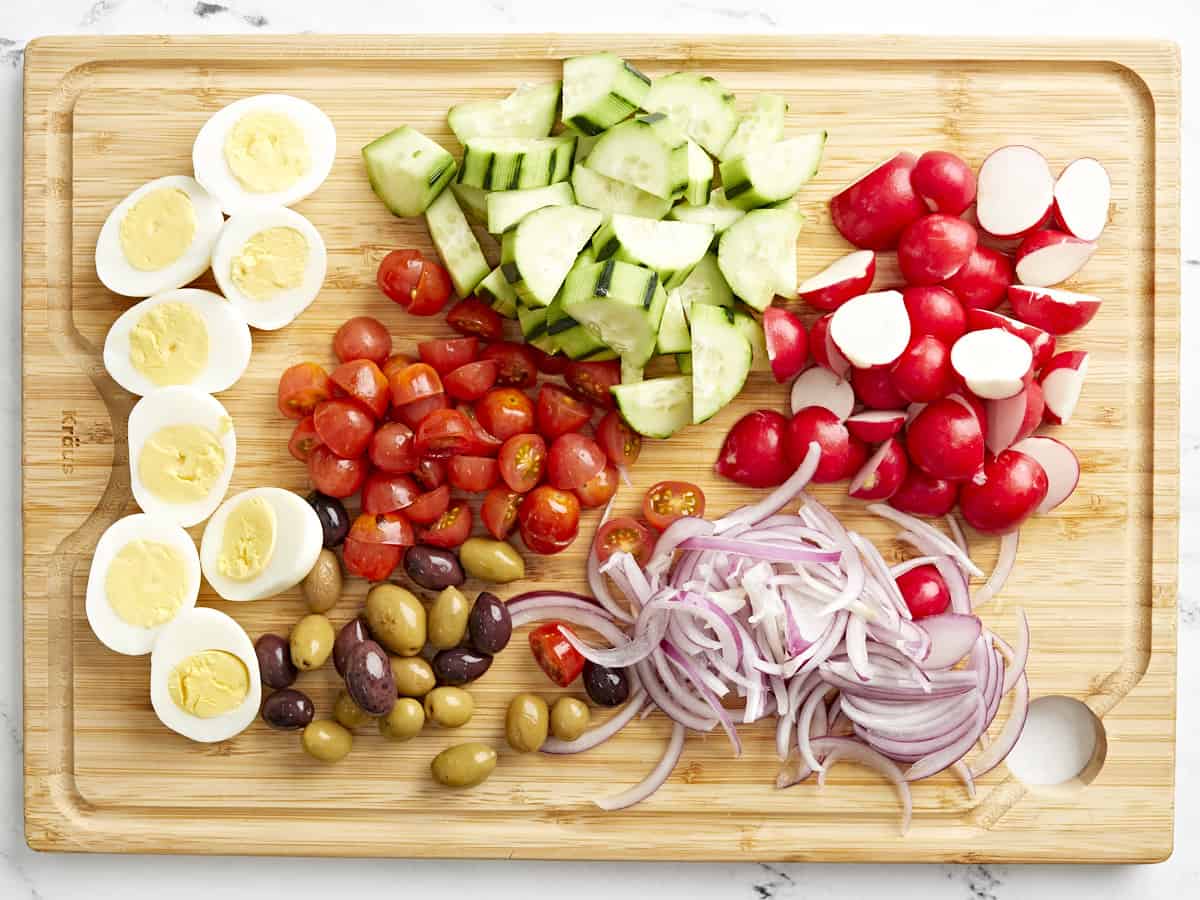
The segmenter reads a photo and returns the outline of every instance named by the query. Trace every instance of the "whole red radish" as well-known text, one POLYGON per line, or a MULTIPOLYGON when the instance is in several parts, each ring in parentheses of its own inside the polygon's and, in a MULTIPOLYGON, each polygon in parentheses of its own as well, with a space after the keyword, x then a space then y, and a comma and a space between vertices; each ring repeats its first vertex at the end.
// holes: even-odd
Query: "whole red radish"
POLYGON ((1045 157, 1029 146, 1011 145, 994 150, 982 163, 978 175, 976 214, 980 228, 998 238, 1021 237, 1039 228, 1049 217, 1053 200, 1054 180, 1045 157))
POLYGON ((969 332, 993 328, 1000 328, 1022 339, 1029 345, 1033 355, 1032 366, 1033 370, 1040 370, 1054 354, 1056 345, 1055 337, 1039 328, 993 311, 982 309, 972 309, 967 312, 967 324, 969 332))
POLYGON ((935 285, 951 277, 963 267, 976 247, 978 236, 974 226, 955 216, 933 212, 911 223, 901 235, 897 249, 897 258, 902 274, 910 285, 935 285))
POLYGON ((931 335, 950 347, 967 329, 967 314, 961 301, 949 290, 944 287, 932 286, 910 286, 903 290, 903 300, 909 315, 912 335, 931 335))
POLYGON ((801 464, 808 451, 810 442, 815 442, 821 447, 821 456, 812 481, 819 483, 835 482, 851 474, 851 466, 865 458, 865 448, 857 438, 853 438, 840 419, 826 408, 814 406, 799 410, 788 423, 785 439, 786 456, 793 469, 801 464), (852 444, 858 444, 860 449, 852 448, 852 444))
POLYGON ((762 324, 767 354, 773 376, 777 382, 782 383, 798 375, 805 367, 808 357, 808 334, 802 321, 793 313, 780 307, 770 306, 763 313, 762 324))
POLYGON ((1032 286, 1047 286, 1057 284, 1069 278, 1080 270, 1095 252, 1098 246, 1095 242, 1084 241, 1061 231, 1048 229, 1030 233, 1017 248, 1015 256, 1015 274, 1020 283, 1032 286))
POLYGON ((965 520, 977 530, 987 533, 1000 534, 1012 531, 1033 514, 1046 497, 1048 489, 1048 480, 1044 468, 1032 456, 1008 448, 986 463, 982 471, 963 485, 959 498, 959 505, 965 520))
POLYGON ((954 154, 944 151, 928 151, 919 157, 911 173, 911 185, 931 212, 936 212, 958 216, 975 201, 977 184, 974 171, 964 160, 954 154))
POLYGON ((854 394, 860 403, 871 409, 880 410, 892 410, 905 406, 905 399, 898 391, 892 380, 891 368, 884 366, 865 369, 854 368, 851 380, 854 394))
POLYGON ((840 378, 844 378, 850 373, 851 365, 834 343, 830 334, 830 329, 833 313, 828 313, 816 319, 810 329, 809 340, 809 348, 814 361, 820 366, 834 373, 840 378))
POLYGON ((953 292, 963 305, 969 308, 995 309, 1003 300, 1007 289, 1015 280, 1013 264, 1007 255, 995 249, 978 244, 963 266, 945 281, 944 286, 953 292))
POLYGON ((1015 316, 1022 321, 1035 326, 1053 335, 1062 335, 1078 330, 1090 322, 1101 305, 1100 299, 1093 296, 1052 288, 1023 285, 1013 285, 1008 288, 1008 298, 1015 316))
POLYGON ((981 422, 974 412, 963 403, 951 398, 944 398, 930 403, 908 424, 907 441, 910 460, 928 474, 949 480, 959 480, 968 478, 975 474, 983 463, 985 446, 981 422))
POLYGON ((785 449, 785 441, 788 428, 788 419, 774 410, 758 410, 747 414, 733 425, 726 437, 715 465, 716 473, 740 483, 753 487, 768 487, 780 484, 793 473, 795 467, 789 464, 785 449))
POLYGON ((907 455, 900 441, 895 438, 888 438, 857 471, 850 483, 848 490, 849 495, 857 499, 868 501, 886 500, 897 491, 907 475, 909 467, 907 455))
POLYGON ((921 565, 897 577, 897 585, 914 620, 941 614, 949 608, 950 600, 949 590, 942 576, 933 565, 921 565))
POLYGON ((911 174, 918 160, 912 153, 902 152, 880 164, 836 195, 830 201, 831 218, 838 231, 854 246, 862 249, 885 250, 894 248, 903 230, 913 221, 928 211, 925 203, 916 193, 911 182, 911 174))
POLYGON ((894 392, 904 401, 887 408, 895 408, 909 402, 927 403, 945 396, 951 390, 953 379, 949 347, 932 335, 923 335, 914 338, 890 370, 890 384, 894 392))
POLYGON ((876 254, 869 250, 861 250, 849 254, 837 260, 825 269, 801 283, 797 289, 799 296, 815 309, 832 311, 850 298, 869 291, 876 271, 876 254))
POLYGON ((907 476, 899 488, 888 500, 889 504, 900 511, 915 515, 930 517, 944 516, 953 509, 958 499, 959 489, 958 482, 933 477, 914 466, 910 466, 907 476))
POLYGON ((1060 353, 1047 362, 1041 373, 1040 382, 1044 395, 1046 421, 1052 424, 1067 424, 1077 404, 1088 370, 1089 354, 1085 351, 1073 350, 1060 353))

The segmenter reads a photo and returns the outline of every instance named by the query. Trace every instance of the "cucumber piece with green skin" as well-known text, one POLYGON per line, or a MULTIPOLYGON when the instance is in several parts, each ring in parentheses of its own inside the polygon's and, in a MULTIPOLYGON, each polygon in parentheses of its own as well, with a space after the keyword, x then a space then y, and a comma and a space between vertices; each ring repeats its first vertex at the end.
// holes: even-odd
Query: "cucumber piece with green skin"
POLYGON ((705 254, 712 241, 714 234, 710 226, 673 221, 661 221, 616 213, 593 235, 592 246, 599 261, 611 258, 652 268, 659 274, 661 280, 670 288, 682 281, 705 254))
POLYGON ((502 316, 511 319, 517 318, 517 296, 515 291, 504 276, 502 270, 498 267, 490 272, 476 287, 475 292, 478 297, 488 304, 502 316))
POLYGON ((633 361, 626 357, 622 356, 620 364, 620 384, 635 384, 644 381, 644 363, 638 363, 633 361))
POLYGON ((694 205, 685 202, 677 205, 670 210, 668 218, 679 221, 711 225, 718 236, 746 215, 744 211, 726 201, 723 187, 711 191, 707 205, 694 205))
POLYGON ((821 131, 807 135, 751 149, 742 156, 721 163, 720 170, 726 201, 742 209, 750 210, 788 199, 798 191, 819 169, 827 132, 821 131))
POLYGON ((363 147, 362 154, 369 182, 374 192, 390 211, 397 216, 415 216, 424 212, 454 176, 457 164, 452 156, 442 147, 415 129, 408 126, 402 126, 380 137, 363 147))
POLYGON ((584 134, 596 135, 626 118, 640 106, 651 85, 651 79, 626 61, 611 53, 598 53, 586 56, 567 58, 563 64, 563 105, 562 116, 565 123, 584 134))
POLYGON ((692 421, 692 375, 677 375, 649 379, 633 384, 613 386, 611 390, 619 410, 628 425, 638 433, 650 438, 667 439, 692 421))
POLYGON ((501 247, 501 268, 520 299, 528 306, 549 306, 562 286, 578 255, 601 224, 602 216, 598 211, 578 206, 543 207, 524 217, 517 226, 504 234, 501 247))
POLYGON ((691 342, 689 328, 679 293, 677 289, 668 291, 667 302, 658 332, 656 352, 660 354, 672 354, 690 352, 691 342))
POLYGON ((444 190, 425 211, 426 223, 435 247, 452 280, 456 294, 460 299, 469 296, 480 282, 489 274, 490 268, 470 227, 452 192, 444 190))
POLYGON ((735 398, 744 385, 752 364, 752 349, 750 343, 736 323, 735 313, 727 308, 702 304, 693 307, 691 315, 693 382, 693 425, 706 421, 735 398))
POLYGON ((642 108, 667 115, 694 140, 713 156, 720 156, 721 152, 736 130, 738 119, 735 107, 735 97, 717 79, 692 72, 676 72, 655 81, 643 101, 642 108))
POLYGON ((692 356, 690 352, 685 353, 679 353, 675 355, 675 360, 679 373, 686 375, 693 375, 693 369, 692 356))
POLYGON ((657 274, 653 270, 610 259, 574 269, 563 287, 563 303, 565 312, 633 365, 643 365, 653 354, 657 340, 657 333, 666 304, 666 293, 657 274))
POLYGON ((716 257, 707 253, 694 268, 682 284, 668 291, 668 301, 659 330, 658 353, 682 353, 691 351, 691 338, 688 321, 691 309, 695 303, 731 307, 734 303, 733 293, 720 272, 716 257))
POLYGON ((487 226, 487 207, 486 200, 488 193, 482 189, 461 184, 453 181, 449 186, 460 206, 470 222, 485 227, 487 226))
POLYGON ((733 135, 720 154, 720 159, 724 161, 736 158, 757 147, 781 141, 784 137, 785 119, 788 107, 783 97, 775 94, 763 93, 756 96, 751 111, 742 116, 733 135))
POLYGON ((550 138, 472 138, 466 142, 461 166, 458 173, 458 182, 486 190, 511 190, 542 187, 566 179, 570 174, 573 163, 575 137, 569 133, 550 138))
POLYGON ((688 180, 684 195, 686 202, 695 205, 703 205, 707 203, 711 193, 714 170, 712 159, 708 155, 699 145, 689 139, 688 144, 688 180))
POLYGON ((734 310, 733 315, 734 324, 747 340, 751 347, 752 357, 750 372, 771 371, 765 341, 765 335, 761 324, 752 316, 741 310, 734 310))
POLYGON ((486 194, 487 226, 489 232, 493 234, 501 234, 517 224, 528 214, 538 209, 548 206, 569 206, 574 204, 574 194, 569 182, 558 182, 542 188, 508 191, 497 191, 486 194))
POLYGON ((597 142, 588 157, 588 167, 597 173, 638 188, 657 197, 669 199, 686 188, 688 181, 688 149, 686 136, 664 114, 652 114, 618 124, 604 133, 597 142))
MULTIPOLYGON (((566 313, 564 307, 565 291, 561 291, 547 309, 547 330, 550 336, 554 338, 557 348, 571 359, 580 360, 594 360, 615 358, 616 354, 583 325, 566 313)), ((595 257, 590 248, 586 248, 579 254, 571 272, 595 262, 595 257)))
POLYGON ((556 341, 548 332, 547 322, 548 312, 546 308, 542 307, 530 308, 518 302, 517 307, 517 317, 525 342, 549 354, 555 353, 557 349, 556 341))
POLYGON ((633 186, 597 173, 585 165, 576 164, 572 172, 571 181, 577 203, 598 210, 607 215, 621 213, 653 219, 661 219, 671 210, 673 199, 657 197, 633 186))
POLYGON ((468 140, 479 137, 543 138, 549 136, 555 122, 561 90, 561 82, 555 82, 523 86, 502 99, 470 101, 452 106, 447 113, 448 124, 461 144, 465 144, 468 140))
POLYGON ((585 134, 572 126, 567 125, 565 130, 576 137, 576 147, 574 161, 576 168, 585 161, 595 144, 599 139, 599 134, 585 134))
POLYGON ((756 310, 763 311, 776 295, 791 298, 796 297, 797 279, 796 245, 804 220, 802 215, 789 208, 752 210, 722 234, 718 248, 718 260, 720 271, 737 297, 756 310))

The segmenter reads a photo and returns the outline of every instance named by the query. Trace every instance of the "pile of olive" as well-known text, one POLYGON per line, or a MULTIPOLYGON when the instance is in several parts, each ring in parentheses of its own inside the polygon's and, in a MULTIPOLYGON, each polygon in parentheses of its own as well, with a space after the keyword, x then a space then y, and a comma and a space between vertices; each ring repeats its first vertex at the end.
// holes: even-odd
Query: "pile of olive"
POLYGON ((506 739, 513 750, 524 753, 535 752, 541 748, 548 736, 567 742, 576 740, 583 735, 590 723, 590 710, 587 704, 577 698, 569 696, 559 697, 551 706, 542 698, 534 694, 522 693, 511 699, 507 712, 505 724, 506 739))
POLYGON ((461 586, 467 577, 494 584, 507 584, 525 577, 525 563, 520 554, 507 542, 490 538, 474 537, 465 541, 456 553, 452 550, 422 545, 408 547, 403 558, 403 567, 409 578, 420 587, 430 590, 440 590, 450 586, 461 586))

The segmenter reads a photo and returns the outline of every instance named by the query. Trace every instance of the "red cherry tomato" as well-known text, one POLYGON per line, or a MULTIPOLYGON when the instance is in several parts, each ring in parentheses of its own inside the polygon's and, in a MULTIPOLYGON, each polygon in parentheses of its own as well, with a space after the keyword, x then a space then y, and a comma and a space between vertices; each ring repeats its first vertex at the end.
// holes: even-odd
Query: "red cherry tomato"
POLYGON ((448 476, 450 485, 454 488, 464 491, 477 493, 487 491, 496 484, 499 479, 497 460, 491 457, 455 455, 448 462, 448 476))
POLYGON ((542 479, 547 453, 546 444, 540 436, 535 434, 519 434, 506 440, 500 450, 498 462, 500 475, 506 485, 515 492, 525 493, 533 489, 542 479))
POLYGON ((449 549, 460 546, 469 536, 472 528, 472 513, 466 501, 459 501, 451 505, 430 527, 421 529, 418 535, 420 542, 431 546, 449 549))
POLYGON ((557 553, 569 546, 577 536, 579 527, 580 507, 578 498, 573 494, 544 485, 536 488, 525 496, 518 511, 518 522, 521 535, 526 547, 533 552, 546 555, 557 553))
POLYGON ((332 381, 350 397, 357 401, 378 421, 386 414, 390 401, 389 382, 375 363, 365 358, 342 363, 332 373, 332 381))
POLYGON ((444 389, 439 375, 433 367, 424 363, 413 363, 393 375, 389 380, 393 404, 398 407, 442 393, 444 389))
POLYGON ((594 544, 598 560, 604 562, 617 552, 626 552, 631 554, 639 566, 644 566, 649 560, 653 552, 656 539, 652 531, 643 523, 631 517, 624 516, 611 519, 601 526, 597 533, 594 544))
POLYGON ((288 444, 289 451, 294 458, 302 462, 307 462, 312 449, 320 444, 321 440, 316 432, 312 416, 308 416, 298 422, 293 431, 288 444))
POLYGON ((443 378, 444 388, 449 395, 457 400, 471 402, 483 396, 497 382, 498 364, 493 360, 480 360, 459 366, 448 373, 443 378))
POLYGON ((445 485, 448 479, 448 468, 445 460, 439 459, 423 458, 419 462, 417 467, 413 474, 420 485, 427 491, 432 491, 445 485))
POLYGON ((445 393, 439 393, 407 404, 402 407, 393 407, 393 417, 397 417, 401 422, 411 428, 416 429, 423 420, 434 411, 448 409, 450 405, 449 399, 445 393))
POLYGON ((335 354, 342 363, 362 359, 373 361, 378 366, 382 366, 391 354, 392 340, 385 326, 377 319, 367 316, 358 316, 348 320, 340 326, 334 336, 333 347, 335 354))
POLYGON ((452 409, 433 411, 421 421, 416 430, 416 448, 418 453, 425 457, 436 458, 443 458, 464 452, 473 440, 473 427, 462 412, 452 409))
POLYGON ((347 537, 342 548, 344 565, 349 574, 358 576, 373 582, 381 582, 387 580, 400 561, 404 552, 403 546, 383 543, 371 543, 347 537))
POLYGON ((548 375, 561 375, 566 369, 569 359, 561 354, 549 354, 531 345, 526 346, 534 358, 538 369, 542 373, 548 375))
POLYGON ((534 407, 528 396, 514 388, 494 388, 486 393, 475 406, 476 417, 486 432, 503 441, 515 435, 532 431, 534 426, 534 407))
POLYGON ((365 453, 374 433, 374 424, 370 416, 356 403, 349 400, 328 400, 318 405, 313 416, 314 427, 323 444, 339 456, 346 458, 356 458, 365 453))
POLYGON ((609 464, 584 484, 575 490, 581 505, 586 508, 595 508, 605 505, 615 494, 619 485, 619 475, 615 467, 609 464))
POLYGON ((578 431, 590 421, 593 411, 590 403, 575 396, 559 386, 551 384, 544 384, 539 389, 536 402, 536 419, 538 432, 548 440, 553 440, 566 433, 578 431))
POLYGON ((343 498, 351 496, 361 488, 369 469, 369 464, 365 458, 347 459, 339 456, 326 446, 318 445, 312 449, 308 459, 309 475, 314 487, 320 492, 332 497, 343 498))
POLYGON ((536 383, 537 375, 537 361, 528 346, 511 342, 499 342, 487 346, 481 354, 480 358, 486 360, 494 360, 498 365, 497 383, 503 386, 510 386, 523 389, 532 387, 536 383))
POLYGON ((564 380, 573 392, 594 404, 610 410, 615 406, 610 388, 620 383, 620 365, 617 360, 597 362, 587 362, 571 361, 565 369, 564 380))
POLYGON ((305 362, 290 367, 282 373, 278 387, 277 400, 277 407, 285 417, 298 420, 312 414, 318 404, 330 398, 333 387, 328 375, 320 365, 310 362, 305 362))
POLYGON ((705 496, 702 490, 693 483, 681 481, 660 481, 647 491, 643 500, 643 515, 649 525, 658 530, 662 531, 680 517, 687 516, 702 517, 705 509, 705 496))
POLYGON ((611 463, 616 466, 627 468, 633 465, 639 457, 642 444, 642 437, 627 425, 618 412, 614 410, 607 413, 600 421, 595 431, 597 441, 611 463))
POLYGON ((416 345, 421 361, 433 367, 439 374, 444 375, 458 367, 477 360, 479 339, 475 337, 423 341, 416 345))
POLYGON ((419 496, 420 491, 416 483, 410 476, 403 474, 389 474, 374 470, 367 477, 362 489, 362 512, 370 514, 390 513, 407 507, 419 496))
POLYGON ((362 513, 357 517, 351 527, 347 539, 369 544, 381 544, 402 547, 414 545, 414 532, 412 526, 404 514, 397 511, 387 513, 377 514, 362 513))
POLYGON ((561 687, 568 687, 581 675, 585 664, 585 659, 567 640, 562 634, 567 628, 556 621, 539 626, 529 636, 531 651, 539 666, 552 682, 561 687))
POLYGON ((393 354, 387 358, 385 362, 381 364, 381 370, 390 383, 392 376, 414 362, 411 356, 404 354, 393 354))
POLYGON ((415 444, 415 435, 410 427, 400 422, 389 422, 382 425, 373 435, 368 453, 372 465, 385 473, 402 474, 410 473, 416 469, 419 459, 415 444))
POLYGON ((465 415, 472 427, 472 444, 464 451, 464 455, 470 455, 494 457, 498 454, 503 442, 485 430, 478 420, 474 408, 469 404, 462 404, 456 408, 465 415))
POLYGON ((497 485, 489 490, 481 506, 481 517, 486 530, 498 540, 505 540, 516 526, 518 511, 523 495, 510 489, 503 485, 497 485))
POLYGON ((716 473, 735 481, 753 487, 768 487, 782 484, 793 472, 795 468, 788 463, 785 448, 788 420, 775 410, 758 410, 747 414, 734 425, 726 436, 715 466, 716 473))
POLYGON ((897 577, 896 582, 914 620, 943 613, 948 609, 950 602, 949 590, 943 578, 933 565, 923 565, 915 568, 897 577))
POLYGON ((548 481, 553 486, 563 490, 572 490, 580 487, 601 471, 607 462, 604 452, 594 440, 572 431, 555 439, 549 450, 547 466, 548 481))
POLYGON ((416 498, 405 510, 406 517, 412 522, 423 525, 429 525, 438 520, 448 509, 450 500, 450 489, 448 485, 442 485, 416 498))
POLYGON ((452 283, 447 271, 436 262, 426 259, 416 250, 399 250, 390 252, 382 261, 377 274, 377 285, 384 294, 407 310, 412 315, 430 316, 439 313, 450 298, 452 283))
POLYGON ((489 341, 500 340, 503 335, 503 321, 500 315, 487 304, 475 297, 469 297, 457 303, 447 315, 447 323, 457 331, 465 335, 473 335, 489 341))

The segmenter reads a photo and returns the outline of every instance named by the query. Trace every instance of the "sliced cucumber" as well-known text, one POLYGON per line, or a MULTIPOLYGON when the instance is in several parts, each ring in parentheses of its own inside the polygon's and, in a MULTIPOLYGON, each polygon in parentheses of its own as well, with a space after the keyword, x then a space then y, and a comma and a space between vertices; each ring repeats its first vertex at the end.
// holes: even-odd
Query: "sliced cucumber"
POLYGON ((641 104, 647 111, 664 113, 713 156, 719 156, 736 129, 738 122, 734 96, 715 78, 691 72, 676 72, 655 81, 641 104))
POLYGON ((454 182, 449 185, 468 220, 483 227, 487 227, 487 206, 486 202, 487 192, 478 188, 454 182))
POLYGON ((497 267, 490 272, 476 287, 475 291, 477 296, 486 302, 502 316, 512 319, 517 317, 517 296, 515 291, 504 276, 501 268, 497 267))
POLYGON ((666 293, 657 275, 653 270, 609 259, 574 269, 563 286, 563 306, 566 314, 582 324, 605 344, 634 365, 643 365, 654 353, 658 330, 666 304, 666 293))
POLYGON ((734 206, 726 201, 723 188, 718 188, 711 191, 707 205, 694 205, 687 203, 681 203, 670 210, 668 217, 679 221, 711 225, 718 236, 745 215, 745 211, 734 206))
POLYGON ((369 182, 374 192, 393 214, 400 216, 416 216, 425 211, 454 175, 457 165, 454 159, 444 148, 409 126, 402 126, 380 137, 363 147, 362 154, 369 182))
POLYGON ((525 342, 549 354, 553 354, 557 348, 555 340, 548 332, 547 320, 549 311, 544 307, 530 308, 518 302, 517 307, 517 317, 525 342))
POLYGON ((488 190, 509 190, 542 187, 567 178, 572 168, 575 138, 570 133, 551 138, 474 138, 467 140, 458 179, 461 183, 488 190))
POLYGON ((448 124, 462 145, 476 137, 544 138, 549 135, 555 123, 562 83, 556 82, 522 86, 505 98, 471 101, 452 106, 447 115, 448 124))
POLYGON ((707 305, 694 306, 691 312, 693 399, 692 423, 698 424, 707 420, 731 401, 743 388, 752 363, 752 347, 735 322, 735 314, 727 308, 707 305))
MULTIPOLYGON (((583 325, 566 313, 564 307, 565 291, 560 291, 547 309, 547 331, 554 339, 558 349, 572 359, 587 359, 591 360, 616 358, 616 354, 583 325)), ((585 267, 595 262, 595 257, 590 248, 586 248, 579 255, 571 271, 585 267)))
POLYGON ((684 195, 686 202, 695 205, 702 205, 708 202, 712 188, 714 169, 712 160, 704 150, 693 141, 689 139, 688 144, 688 180, 684 195))
POLYGON ((750 370, 754 372, 771 370, 766 348, 764 331, 760 323, 752 316, 742 311, 738 310, 733 313, 735 326, 745 336, 751 347, 752 357, 750 370))
POLYGON ((819 167, 827 132, 819 131, 808 135, 750 149, 745 155, 721 163, 720 170, 726 200, 739 208, 749 210, 787 199, 797 192, 816 172, 819 167))
POLYGON ((735 295, 760 312, 770 304, 774 296, 795 297, 797 287, 796 244, 805 219, 798 213, 789 209, 760 209, 748 213, 721 235, 718 250, 719 269, 735 295))
POLYGON ((457 296, 461 298, 469 296, 475 288, 489 273, 490 267, 469 225, 452 192, 444 190, 425 211, 426 223, 436 249, 451 277, 457 296))
POLYGON ((584 134, 598 134, 626 118, 640 106, 651 85, 651 79, 627 62, 611 53, 599 53, 566 59, 563 64, 563 121, 584 134))
POLYGON ((734 302, 733 293, 721 272, 716 256, 710 253, 705 255, 697 264, 686 279, 671 292, 679 296, 683 310, 686 316, 694 303, 732 307, 734 302))
POLYGON ((692 378, 689 374, 655 378, 628 385, 616 385, 611 390, 621 414, 629 426, 644 436, 661 439, 668 438, 692 421, 692 378))
POLYGON ((578 255, 601 223, 603 217, 598 211, 578 206, 543 207, 529 214, 513 229, 505 233, 502 242, 501 268, 520 299, 528 306, 548 306, 554 299, 578 255))
POLYGON ((585 134, 568 125, 566 131, 575 135, 576 139, 576 147, 574 161, 576 168, 580 163, 584 162, 599 138, 599 135, 585 134))
POLYGON ((756 96, 751 111, 742 116, 733 135, 720 154, 722 160, 733 159, 761 146, 777 142, 783 140, 787 105, 783 97, 775 94, 763 93, 756 96))
POLYGON ((652 114, 622 123, 605 132, 596 143, 588 157, 588 166, 595 172, 636 187, 657 197, 669 198, 686 188, 688 180, 688 153, 686 136, 663 114, 652 114))
POLYGON ((679 373, 686 375, 693 375, 693 369, 692 356, 690 352, 685 353, 680 353, 675 355, 675 360, 679 373))
POLYGON ((597 173, 587 166, 576 164, 572 172, 571 181, 577 204, 596 209, 606 214, 621 213, 653 219, 662 219, 671 208, 672 200, 655 196, 631 185, 597 173))
POLYGON ((627 357, 622 356, 620 367, 620 383, 625 385, 634 384, 644 381, 644 362, 640 363, 636 363, 627 357))
POLYGON ((558 182, 542 188, 508 191, 497 191, 486 194, 487 224, 488 231, 493 234, 501 234, 514 226, 529 213, 546 206, 568 206, 574 204, 574 194, 569 182, 558 182))
POLYGON ((668 291, 667 302, 658 332, 656 352, 662 354, 686 353, 691 350, 691 340, 688 324, 678 290, 668 291))
POLYGON ((710 247, 714 233, 710 226, 674 221, 662 221, 619 214, 613 214, 608 222, 593 237, 592 244, 598 260, 612 258, 649 267, 657 271, 663 283, 672 286, 683 280, 710 247))

